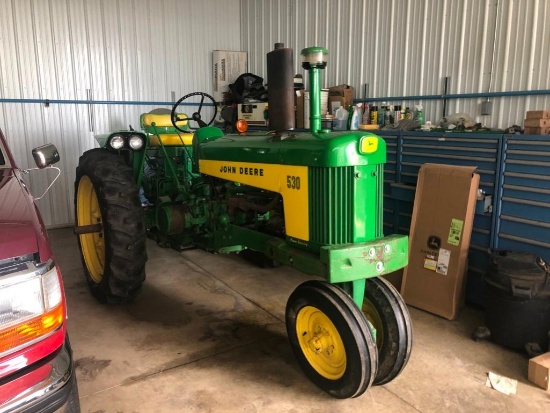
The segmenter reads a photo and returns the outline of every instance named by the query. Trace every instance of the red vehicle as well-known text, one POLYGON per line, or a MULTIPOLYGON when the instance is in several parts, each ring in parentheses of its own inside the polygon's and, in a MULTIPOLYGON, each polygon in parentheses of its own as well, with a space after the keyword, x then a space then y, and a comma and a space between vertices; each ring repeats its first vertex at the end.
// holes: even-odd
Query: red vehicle
MULTIPOLYGON (((0 412, 80 412, 80 407, 72 354, 67 333, 66 316, 66 303, 61 274, 49 244, 47 233, 38 209, 22 178, 22 173, 29 172, 18 169, 4 137, 0 130, 0 412)), ((32 151, 39 170, 59 161, 59 155, 54 145, 45 145, 32 151)))

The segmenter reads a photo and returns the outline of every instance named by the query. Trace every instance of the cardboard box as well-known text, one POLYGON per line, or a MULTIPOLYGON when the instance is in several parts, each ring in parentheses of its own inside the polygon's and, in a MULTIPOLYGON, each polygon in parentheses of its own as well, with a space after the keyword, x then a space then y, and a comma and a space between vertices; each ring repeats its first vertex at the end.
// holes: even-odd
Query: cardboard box
MULTIPOLYGON (((310 104, 309 91, 304 91, 304 128, 310 128, 310 104)), ((325 117, 328 111, 328 89, 321 89, 321 100, 320 104, 321 108, 321 118, 325 117)))
POLYGON ((235 82, 238 76, 248 72, 247 65, 247 52, 237 51, 213 50, 213 97, 218 102, 223 102, 223 94, 229 91, 229 85, 235 82))
POLYGON ((546 127, 525 127, 524 130, 524 134, 529 135, 545 135, 550 134, 550 126, 546 127))
POLYGON ((329 99, 329 109, 332 115, 335 115, 335 111, 336 111, 338 107, 344 107, 347 111, 350 105, 346 105, 346 100, 344 97, 338 96, 329 96, 328 101, 329 99))
POLYGON ((464 302, 468 252, 473 223, 479 180, 479 175, 474 173, 476 167, 468 167, 433 164, 425 164, 420 167, 411 223, 409 243, 409 262, 404 271, 401 292, 406 303, 451 320, 455 319, 464 302))
POLYGON ((304 91, 304 128, 310 128, 310 118, 309 120, 310 114, 310 98, 309 91, 305 90, 307 91, 304 91))
POLYGON ((541 110, 537 111, 527 111, 526 116, 527 119, 550 119, 550 110, 541 110))
POLYGON ((296 128, 300 129, 304 128, 304 107, 305 99, 304 95, 305 95, 303 88, 295 91, 296 111, 296 128))
POLYGON ((382 278, 384 278, 388 281, 399 291, 401 290, 403 274, 403 269, 402 269, 395 271, 382 276, 382 278))
POLYGON ((550 119, 538 118, 528 118, 524 120, 524 126, 527 127, 550 127, 550 119))
POLYGON ((528 379, 529 381, 546 390, 550 390, 550 352, 547 352, 529 360, 528 371, 528 379))
POLYGON ((328 95, 328 89, 321 89, 321 115, 323 119, 327 114, 329 114, 328 95))
POLYGON ((331 108, 331 102, 335 101, 339 101, 341 105, 347 110, 350 105, 353 105, 354 93, 354 87, 344 84, 336 86, 330 87, 328 91, 328 107, 331 108))

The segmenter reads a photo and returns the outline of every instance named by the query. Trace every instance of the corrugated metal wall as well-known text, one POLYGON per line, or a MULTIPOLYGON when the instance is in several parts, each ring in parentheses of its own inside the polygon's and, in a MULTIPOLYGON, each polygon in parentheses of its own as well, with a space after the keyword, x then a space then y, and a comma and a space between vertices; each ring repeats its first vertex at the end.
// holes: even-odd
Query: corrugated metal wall
MULTIPOLYGON (((357 97, 363 97, 363 84, 369 84, 369 97, 435 94, 443 93, 443 78, 451 77, 449 93, 549 89, 550 85, 550 34, 550 0, 384 0, 178 0, 0 0, 0 99, 88 99, 87 89, 94 100, 137 101, 171 101, 171 91, 178 97, 192 90, 212 91, 211 52, 216 49, 249 51, 249 71, 266 77, 266 55, 277 41, 295 49, 296 73, 303 73, 298 52, 304 47, 318 45, 327 47, 331 53, 328 67, 324 74, 323 86, 347 83, 357 88, 357 97)), ((74 173, 79 154, 94 146, 87 105, 0 103, 0 123, 22 167, 32 166, 30 148, 49 142, 57 144, 63 158, 61 180, 39 204, 48 226, 69 225, 73 220, 72 202, 74 173)), ((550 108, 550 96, 493 98, 493 116, 480 116, 480 99, 450 100, 447 113, 467 112, 488 126, 503 127, 521 123, 526 109, 550 108)), ((92 124, 94 131, 100 133, 137 124, 140 113, 150 110, 153 106, 95 105, 92 124)), ((29 181, 33 192, 39 194, 46 188, 50 172, 33 172, 29 181)), ((442 101, 423 101, 427 120, 439 121, 442 111, 442 101)), ((410 101, 404 103, 409 106, 419 103, 410 101)))
MULTIPOLYGON (((296 73, 306 73, 301 69, 299 52, 306 46, 326 46, 331 54, 322 85, 326 87, 346 83, 356 87, 356 98, 364 97, 364 85, 368 84, 368 97, 428 95, 443 94, 445 77, 450 77, 448 94, 550 89, 550 24, 550 0, 298 0, 241 0, 242 14, 242 47, 250 52, 249 71, 262 76, 266 75, 265 54, 273 49, 274 42, 281 42, 295 50, 296 73)), ((550 96, 508 97, 493 98, 492 116, 481 116, 480 105, 484 98, 448 100, 447 114, 465 112, 486 126, 504 128, 514 124, 522 125, 526 110, 550 108, 550 96)), ((426 119, 435 122, 441 119, 443 111, 442 101, 421 101, 388 102, 412 107, 420 103, 424 106, 426 119)))
MULTIPOLYGON (((0 0, 0 99, 40 99, 87 100, 89 88, 93 100, 171 102, 173 90, 177 98, 193 91, 212 91, 212 50, 240 50, 240 0, 203 0, 199 2, 191 0, 0 0)), ((94 105, 91 126, 87 105, 53 104, 48 107, 38 103, 0 103, 0 125, 21 168, 33 166, 31 148, 50 142, 60 149, 62 176, 46 197, 38 202, 47 226, 61 226, 73 223, 73 181, 79 154, 95 145, 91 128, 98 134, 132 125, 138 127, 140 113, 151 110, 154 106, 120 105, 94 105)), ((35 195, 40 195, 54 175, 52 171, 37 171, 30 174, 30 188, 35 195)))

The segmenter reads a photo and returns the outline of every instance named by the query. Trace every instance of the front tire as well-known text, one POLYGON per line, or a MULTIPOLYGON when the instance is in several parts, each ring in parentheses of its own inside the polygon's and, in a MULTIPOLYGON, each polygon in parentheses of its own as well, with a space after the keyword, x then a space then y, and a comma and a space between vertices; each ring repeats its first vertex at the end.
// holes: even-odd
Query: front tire
POLYGON ((371 331, 361 311, 349 296, 335 286, 323 281, 308 281, 298 286, 288 299, 286 310, 286 327, 291 346, 300 365, 308 378, 324 391, 336 398, 347 398, 361 396, 372 383, 377 371, 377 351, 371 331))
POLYGON ((366 279, 365 295, 362 309, 367 319, 376 330, 376 342, 379 355, 378 372, 373 384, 380 385, 388 383, 397 377, 402 371, 408 362, 412 348, 412 322, 406 305, 400 294, 387 280, 377 277, 366 279))
POLYGON ((138 187, 134 181, 132 171, 123 157, 103 149, 93 149, 86 152, 81 156, 76 170, 75 191, 75 220, 77 228, 79 248, 87 283, 93 295, 101 302, 119 302, 132 301, 140 292, 145 277, 146 249, 146 234, 143 210, 139 200, 138 187), (79 229, 87 228, 87 232, 80 233, 79 229))

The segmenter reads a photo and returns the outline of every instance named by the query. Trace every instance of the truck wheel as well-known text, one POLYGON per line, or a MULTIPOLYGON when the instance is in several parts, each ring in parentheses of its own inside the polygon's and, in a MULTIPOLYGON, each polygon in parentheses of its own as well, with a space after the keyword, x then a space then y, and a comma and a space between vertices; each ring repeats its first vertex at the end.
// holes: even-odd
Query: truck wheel
POLYGON ((308 378, 324 391, 337 398, 347 398, 361 396, 373 382, 377 369, 377 349, 370 329, 364 316, 351 298, 337 287, 323 281, 307 281, 296 288, 289 298, 286 307, 286 327, 291 346, 301 367, 308 378))
POLYGON ((146 234, 143 209, 139 201, 138 188, 133 178, 132 170, 126 163, 124 158, 116 154, 110 153, 103 149, 93 149, 86 152, 81 156, 76 170, 75 193, 75 217, 80 253, 87 282, 93 295, 101 302, 113 303, 131 301, 139 294, 145 277, 146 249, 146 234))
POLYGON ((375 386, 388 383, 398 376, 406 365, 410 357, 412 346, 412 322, 406 305, 401 296, 387 280, 378 277, 366 279, 366 283, 364 301, 362 309, 367 319, 376 330, 376 343, 379 355, 378 366, 378 372, 374 381, 375 386))

